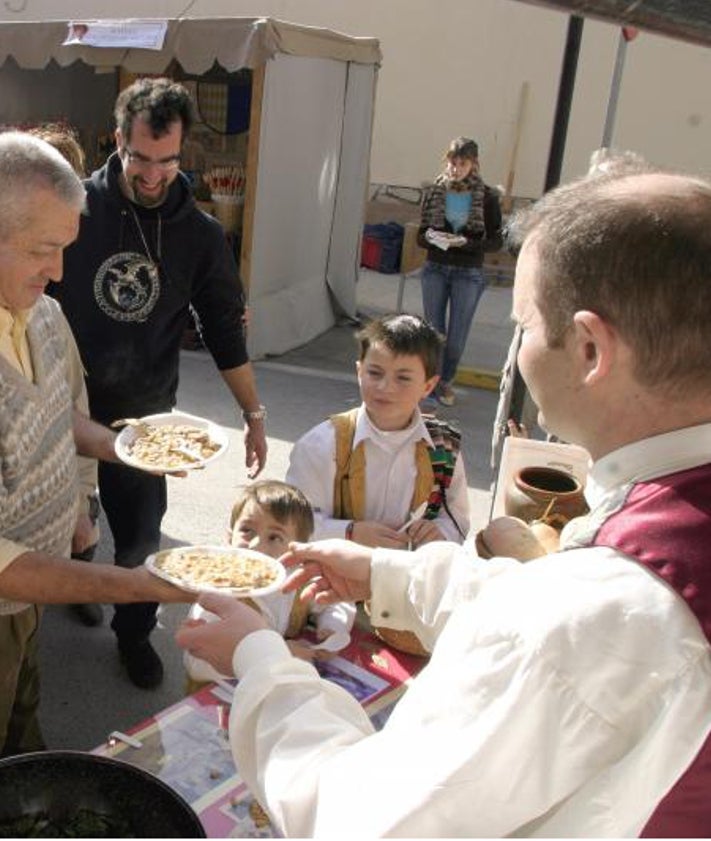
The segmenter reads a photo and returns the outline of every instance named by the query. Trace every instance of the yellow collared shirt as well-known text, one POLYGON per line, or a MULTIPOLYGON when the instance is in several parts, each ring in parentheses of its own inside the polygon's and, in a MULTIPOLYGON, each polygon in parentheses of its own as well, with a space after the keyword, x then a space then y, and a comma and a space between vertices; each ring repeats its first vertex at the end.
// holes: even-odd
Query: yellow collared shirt
POLYGON ((34 371, 27 336, 27 324, 31 310, 22 310, 15 314, 0 306, 0 353, 6 360, 29 380, 34 382, 34 371))

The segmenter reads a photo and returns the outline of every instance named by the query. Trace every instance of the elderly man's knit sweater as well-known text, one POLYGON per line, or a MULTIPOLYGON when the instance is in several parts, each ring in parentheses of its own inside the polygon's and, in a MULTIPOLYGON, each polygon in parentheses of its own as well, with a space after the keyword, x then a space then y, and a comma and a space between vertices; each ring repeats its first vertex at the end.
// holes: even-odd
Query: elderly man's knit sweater
MULTIPOLYGON (((34 550, 68 555, 77 514, 77 461, 72 426, 72 404, 68 381, 62 316, 56 303, 43 296, 34 307, 27 329, 27 336, 33 362, 35 381, 31 382, 0 356, 0 535, 34 550)), ((23 607, 0 600, 0 613, 15 612, 23 607)))

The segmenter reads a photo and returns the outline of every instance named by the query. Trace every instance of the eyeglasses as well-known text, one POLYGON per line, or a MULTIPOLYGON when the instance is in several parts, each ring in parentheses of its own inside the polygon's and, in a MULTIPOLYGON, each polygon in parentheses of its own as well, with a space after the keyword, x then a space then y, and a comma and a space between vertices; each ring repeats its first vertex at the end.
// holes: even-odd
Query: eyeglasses
POLYGON ((171 171, 177 169, 180 165, 180 156, 176 155, 160 160, 153 160, 148 158, 139 152, 135 152, 125 146, 122 150, 128 162, 135 166, 143 168, 156 167, 164 171, 171 171))

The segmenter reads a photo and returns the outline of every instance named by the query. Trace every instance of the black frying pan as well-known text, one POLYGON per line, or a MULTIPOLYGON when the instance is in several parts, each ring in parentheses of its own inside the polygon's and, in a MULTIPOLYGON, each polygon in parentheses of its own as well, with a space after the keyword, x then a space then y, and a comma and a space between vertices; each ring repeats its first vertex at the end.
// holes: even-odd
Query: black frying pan
MULTIPOLYGON (((4 825, 16 826, 17 819, 24 815, 47 815, 53 826, 67 826, 72 829, 88 827, 96 838, 96 829, 106 824, 108 837, 181 838, 205 838, 205 832, 195 812, 177 792, 149 772, 112 758, 74 751, 47 751, 16 756, 0 760, 0 834, 4 825)), ((41 827, 42 823, 29 821, 31 830, 41 827)), ((53 837, 67 837, 57 832, 53 837)))

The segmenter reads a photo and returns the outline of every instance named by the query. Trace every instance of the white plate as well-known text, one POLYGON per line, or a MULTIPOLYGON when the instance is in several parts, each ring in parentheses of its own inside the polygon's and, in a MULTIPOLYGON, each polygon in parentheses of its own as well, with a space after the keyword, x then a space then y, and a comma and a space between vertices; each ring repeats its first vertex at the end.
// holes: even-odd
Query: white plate
POLYGON ((145 416, 138 419, 155 426, 188 425, 206 430, 211 440, 219 445, 219 449, 209 457, 172 468, 161 468, 150 466, 136 458, 129 452, 129 448, 140 435, 140 430, 132 426, 125 426, 118 435, 115 441, 115 451, 119 459, 128 465, 151 472, 170 473, 202 468, 223 454, 227 449, 229 442, 227 432, 221 427, 207 419, 181 412, 173 412, 156 414, 145 416))
POLYGON ((279 591, 286 577, 286 568, 276 560, 262 553, 253 550, 225 545, 190 545, 176 547, 158 552, 149 556, 144 564, 151 573, 189 592, 197 593, 214 592, 245 598, 252 598, 264 596, 279 591), (162 558, 171 553, 183 551, 198 552, 214 552, 223 555, 232 555, 257 559, 267 564, 277 573, 274 581, 268 585, 262 587, 246 588, 236 588, 205 585, 185 582, 180 578, 165 571, 158 564, 162 558))

